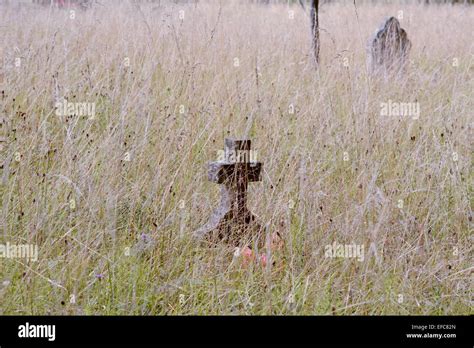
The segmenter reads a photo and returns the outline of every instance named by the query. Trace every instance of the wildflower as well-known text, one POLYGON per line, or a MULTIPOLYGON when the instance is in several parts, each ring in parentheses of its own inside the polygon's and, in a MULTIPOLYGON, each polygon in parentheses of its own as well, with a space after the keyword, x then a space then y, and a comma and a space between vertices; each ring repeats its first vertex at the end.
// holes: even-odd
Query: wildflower
POLYGON ((250 247, 246 246, 241 250, 241 254, 243 258, 243 260, 242 262, 244 266, 248 266, 250 263, 254 261, 255 257, 254 253, 250 247))
POLYGON ((260 261, 262 265, 262 267, 266 267, 267 263, 267 258, 266 254, 262 254, 260 257, 260 261))

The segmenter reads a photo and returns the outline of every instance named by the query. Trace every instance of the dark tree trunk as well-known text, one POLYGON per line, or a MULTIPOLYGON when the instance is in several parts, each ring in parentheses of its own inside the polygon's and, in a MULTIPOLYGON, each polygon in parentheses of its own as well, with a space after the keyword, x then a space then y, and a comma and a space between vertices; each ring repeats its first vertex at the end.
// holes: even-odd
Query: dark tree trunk
POLYGON ((310 14, 311 18, 312 38, 312 46, 314 53, 316 64, 319 64, 320 43, 319 30, 319 20, 318 16, 319 8, 319 0, 311 0, 311 10, 310 14))

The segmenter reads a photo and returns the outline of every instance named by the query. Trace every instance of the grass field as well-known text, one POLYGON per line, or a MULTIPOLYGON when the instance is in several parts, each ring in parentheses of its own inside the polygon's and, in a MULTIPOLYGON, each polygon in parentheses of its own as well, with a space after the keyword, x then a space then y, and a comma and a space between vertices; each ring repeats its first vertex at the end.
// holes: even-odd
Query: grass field
POLYGON ((361 4, 355 9, 351 1, 321 6, 321 65, 316 70, 311 53, 309 20, 301 7, 281 5, 258 6, 236 1, 204 1, 194 4, 173 4, 163 1, 159 4, 102 6, 73 11, 27 6, 3 6, 0 11, 1 65, 0 76, 1 144, 0 161, 0 243, 38 245, 38 262, 17 258, 0 258, 0 314, 436 314, 473 314, 473 173, 474 47, 472 41, 474 8, 461 6, 424 6, 401 4, 361 4), (272 253, 272 262, 265 268, 256 262, 246 266, 226 243, 211 248, 195 240, 191 233, 204 224, 219 200, 219 185, 206 181, 207 162, 216 159, 226 137, 249 137, 264 167, 262 182, 250 184, 249 207, 272 232, 279 232, 285 242, 283 248, 272 253), (366 43, 385 16, 398 16, 413 45, 406 75, 386 80, 366 73, 366 43), (325 257, 325 247, 334 243, 363 245, 364 259, 325 257), (391 102, 419 104, 419 117, 381 115, 381 104, 391 102), (65 99, 70 103, 89 103, 95 107, 93 117, 57 113, 56 104, 65 99))

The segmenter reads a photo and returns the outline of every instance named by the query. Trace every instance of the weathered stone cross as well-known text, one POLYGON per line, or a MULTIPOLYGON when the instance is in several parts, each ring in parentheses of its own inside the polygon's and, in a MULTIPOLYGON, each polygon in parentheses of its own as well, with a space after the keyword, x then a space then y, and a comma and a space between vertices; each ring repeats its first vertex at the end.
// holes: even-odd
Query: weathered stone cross
POLYGON ((221 199, 219 207, 215 210, 207 223, 194 233, 198 237, 210 237, 211 240, 224 240, 231 243, 237 244, 241 238, 252 232, 258 233, 261 229, 260 225, 256 222, 256 217, 247 209, 247 190, 249 182, 256 182, 261 180, 260 176, 262 167, 262 163, 254 161, 251 155, 251 140, 238 140, 227 138, 225 140, 225 147, 223 159, 219 161, 209 163, 208 174, 208 179, 212 182, 222 184, 221 189, 221 199))

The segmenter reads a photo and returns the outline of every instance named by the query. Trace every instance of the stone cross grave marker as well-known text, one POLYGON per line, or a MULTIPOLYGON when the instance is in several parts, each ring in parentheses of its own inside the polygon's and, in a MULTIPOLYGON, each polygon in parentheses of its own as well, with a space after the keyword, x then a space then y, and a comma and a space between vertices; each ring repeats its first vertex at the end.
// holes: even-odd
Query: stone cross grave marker
POLYGON ((411 43, 405 30, 401 28, 399 21, 395 17, 391 17, 386 20, 371 39, 369 43, 369 64, 371 72, 378 74, 380 73, 384 75, 391 72, 397 73, 403 70, 406 65, 411 47, 411 43))
POLYGON ((257 234, 261 229, 260 225, 256 222, 256 217, 251 213, 247 207, 247 193, 248 183, 253 182, 261 181, 261 176, 262 163, 254 161, 251 150, 251 141, 226 138, 223 159, 215 162, 210 162, 208 166, 208 180, 221 185, 221 198, 219 206, 213 213, 207 223, 194 233, 196 237, 207 237, 214 241, 219 240, 223 240, 234 244, 238 244, 240 239, 253 233, 257 234))

